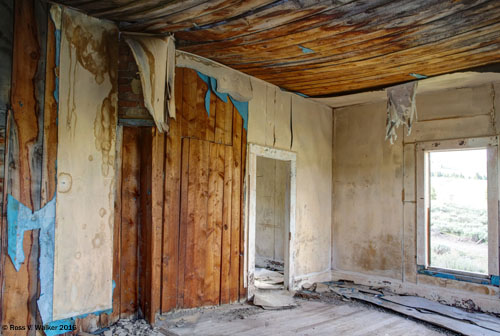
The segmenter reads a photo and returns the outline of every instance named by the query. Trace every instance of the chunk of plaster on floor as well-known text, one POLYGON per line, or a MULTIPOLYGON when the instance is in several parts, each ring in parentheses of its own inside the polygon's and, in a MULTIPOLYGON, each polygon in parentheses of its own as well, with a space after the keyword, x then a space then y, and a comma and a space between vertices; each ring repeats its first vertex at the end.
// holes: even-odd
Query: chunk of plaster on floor
POLYGON ((329 286, 323 283, 317 283, 316 282, 314 291, 318 293, 325 293, 332 292, 332 291, 329 286))
POLYGON ((279 309, 295 307, 297 305, 293 297, 294 293, 287 291, 280 291, 272 290, 270 291, 262 290, 255 293, 254 298, 254 305, 261 306, 262 308, 270 310, 275 309, 279 309))

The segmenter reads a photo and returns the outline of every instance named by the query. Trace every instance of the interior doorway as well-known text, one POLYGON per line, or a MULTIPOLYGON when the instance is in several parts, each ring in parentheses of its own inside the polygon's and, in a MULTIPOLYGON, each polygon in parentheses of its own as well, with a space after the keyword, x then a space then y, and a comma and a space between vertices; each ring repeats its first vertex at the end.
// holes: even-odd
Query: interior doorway
POLYGON ((256 289, 293 289, 293 250, 293 246, 295 231, 296 154, 292 152, 268 148, 252 144, 249 148, 249 185, 248 250, 248 298, 252 297, 256 289))

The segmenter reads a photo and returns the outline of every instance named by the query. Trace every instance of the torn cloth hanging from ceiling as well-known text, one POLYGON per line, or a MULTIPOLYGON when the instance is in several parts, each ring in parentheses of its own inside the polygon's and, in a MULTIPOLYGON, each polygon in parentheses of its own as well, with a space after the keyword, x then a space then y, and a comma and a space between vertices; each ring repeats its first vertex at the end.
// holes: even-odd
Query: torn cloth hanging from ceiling
POLYGON ((397 138, 396 129, 401 125, 406 125, 408 135, 410 135, 414 117, 416 112, 416 102, 415 100, 418 82, 411 82, 408 83, 392 87, 386 89, 387 95, 387 110, 386 133, 386 140, 389 139, 392 145, 397 138))
POLYGON ((145 106, 153 117, 154 121, 160 132, 168 132, 168 116, 175 118, 175 95, 174 91, 175 65, 175 45, 173 36, 162 38, 139 36, 129 36, 124 39, 131 49, 139 69, 144 98, 145 106))

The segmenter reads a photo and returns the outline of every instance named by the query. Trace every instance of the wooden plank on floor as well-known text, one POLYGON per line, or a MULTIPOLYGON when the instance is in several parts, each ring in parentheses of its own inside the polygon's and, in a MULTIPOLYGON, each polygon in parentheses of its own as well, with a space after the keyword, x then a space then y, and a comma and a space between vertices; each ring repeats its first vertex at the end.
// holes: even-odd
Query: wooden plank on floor
POLYGON ((188 201, 189 179, 189 167, 190 145, 190 139, 182 139, 181 176, 181 194, 180 205, 181 207, 180 212, 179 243, 179 254, 177 288, 177 307, 184 307, 185 278, 186 276, 187 244, 187 238, 189 222, 188 213, 188 201))
POLYGON ((233 143, 232 147, 233 151, 232 184, 231 220, 231 250, 230 273, 230 301, 234 302, 238 300, 239 292, 239 281, 240 241, 240 224, 241 218, 240 214, 241 188, 241 146, 242 124, 242 119, 238 112, 233 108, 233 143))
POLYGON ((138 201, 140 193, 140 155, 141 149, 138 140, 138 136, 140 132, 139 128, 123 127, 122 168, 121 207, 121 224, 120 279, 121 314, 125 317, 131 316, 136 312, 137 306, 137 272, 138 262, 137 258, 139 215, 139 205, 138 201))
POLYGON ((221 264, 220 297, 220 304, 226 304, 230 302, 230 274, 231 266, 230 268, 231 248, 231 220, 232 184, 233 162, 233 154, 232 147, 228 146, 224 146, 224 180, 223 203, 222 231, 221 244, 221 264))
POLYGON ((178 274, 180 221, 179 216, 180 212, 181 168, 182 152, 181 131, 182 96, 183 92, 182 77, 178 71, 175 80, 176 110, 176 119, 169 119, 170 129, 166 139, 165 174, 164 226, 163 245, 162 278, 162 312, 167 312, 177 307, 178 274))

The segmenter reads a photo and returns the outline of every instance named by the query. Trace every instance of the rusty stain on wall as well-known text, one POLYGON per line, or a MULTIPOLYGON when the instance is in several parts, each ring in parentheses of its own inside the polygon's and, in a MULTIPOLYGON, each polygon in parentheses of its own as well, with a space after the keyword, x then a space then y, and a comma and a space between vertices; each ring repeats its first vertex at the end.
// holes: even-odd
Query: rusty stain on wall
POLYGON ((58 181, 55 241, 54 290, 53 314, 55 319, 63 319, 109 309, 112 303, 113 222, 114 219, 115 153, 117 117, 118 31, 114 24, 93 18, 64 7, 61 41, 60 66, 60 96, 57 157, 58 181))

